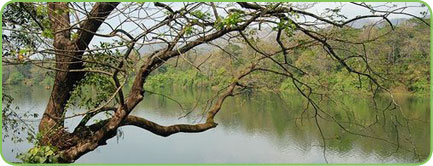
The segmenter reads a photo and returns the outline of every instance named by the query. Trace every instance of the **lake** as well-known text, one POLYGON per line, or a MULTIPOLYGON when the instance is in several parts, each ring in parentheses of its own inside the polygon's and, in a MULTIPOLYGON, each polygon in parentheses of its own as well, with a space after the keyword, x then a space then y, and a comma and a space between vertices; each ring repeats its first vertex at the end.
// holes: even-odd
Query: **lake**
MULTIPOLYGON (((401 109, 381 111, 387 106, 389 100, 385 97, 376 100, 379 109, 374 109, 372 99, 361 95, 336 97, 337 104, 330 100, 325 100, 320 103, 322 109, 330 113, 344 126, 350 129, 350 133, 344 130, 329 117, 319 118, 318 122, 325 138, 326 147, 324 154, 323 140, 314 118, 309 117, 314 110, 309 110, 303 114, 307 102, 297 93, 281 95, 270 93, 262 92, 237 96, 227 99, 221 111, 216 117, 217 127, 201 133, 180 133, 167 137, 161 137, 136 127, 122 127, 118 136, 109 140, 108 145, 102 146, 78 159, 75 163, 325 163, 326 159, 330 163, 417 163, 427 158, 430 151, 430 101, 428 96, 420 97, 404 95, 394 97, 401 109)), ((159 92, 168 95, 183 104, 184 110, 175 102, 168 98, 158 95, 146 95, 144 99, 132 114, 149 119, 160 124, 167 125, 179 123, 197 123, 204 120, 202 115, 206 107, 206 100, 216 92, 201 90, 164 90, 159 92), (184 117, 190 110, 194 110, 188 116, 184 117)), ((29 87, 16 87, 4 90, 14 97, 14 106, 19 106, 18 112, 32 111, 41 114, 45 108, 50 91, 43 88, 29 87)), ((5 159, 10 162, 17 162, 16 154, 28 150, 32 145, 26 142, 14 143, 6 138, 3 142, 2 153, 5 159)), ((74 118, 66 121, 66 125, 72 128, 80 119, 74 118)), ((27 123, 36 127, 38 123, 37 119, 28 119, 27 123)), ((71 113, 78 113, 85 110, 76 109, 71 113)))

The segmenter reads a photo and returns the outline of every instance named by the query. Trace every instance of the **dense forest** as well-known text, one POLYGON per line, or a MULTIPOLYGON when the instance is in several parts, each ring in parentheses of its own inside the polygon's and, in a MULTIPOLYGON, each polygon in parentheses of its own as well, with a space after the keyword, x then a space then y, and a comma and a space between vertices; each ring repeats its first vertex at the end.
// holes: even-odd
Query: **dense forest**
MULTIPOLYGON (((377 40, 371 41, 363 46, 369 48, 366 53, 371 67, 388 80, 385 86, 396 93, 405 94, 428 95, 430 78, 429 73, 429 27, 414 19, 405 19, 395 26, 394 32, 377 40)), ((233 43, 226 43, 213 47, 206 47, 194 52, 190 52, 176 59, 172 59, 165 65, 160 67, 147 81, 146 87, 150 90, 177 88, 197 88, 217 90, 231 81, 233 72, 239 69, 242 65, 255 56, 253 50, 241 41, 233 41, 233 43)), ((298 68, 303 68, 305 73, 297 72, 305 82, 314 82, 315 88, 324 93, 335 93, 354 92, 367 94, 371 91, 368 79, 360 78, 355 74, 348 73, 341 65, 333 63, 321 46, 314 46, 291 52, 288 61, 292 62, 298 68)), ((11 85, 39 86, 49 88, 53 83, 54 72, 28 63, 23 63, 19 65, 3 66, 3 84, 6 89, 11 85)), ((282 76, 265 73, 256 73, 249 76, 248 81, 255 87, 250 87, 250 90, 284 91, 288 92, 297 91, 288 78, 282 76), (268 80, 265 82, 259 81, 268 80)), ((349 28, 334 30, 343 38, 350 38, 354 41, 364 40, 370 36, 383 33, 389 27, 385 27, 381 24, 371 20, 372 24, 365 24, 360 28, 349 28)), ((271 35, 263 37, 257 35, 251 38, 261 47, 271 50, 276 49, 273 41, 275 37, 271 35)), ((348 59, 355 57, 358 53, 345 47, 344 43, 338 47, 338 51, 348 59)), ((298 42, 304 40, 305 36, 301 34, 293 34, 298 42)), ((132 58, 141 58, 133 53, 132 58)), ((358 63, 356 60, 350 63, 358 63)))

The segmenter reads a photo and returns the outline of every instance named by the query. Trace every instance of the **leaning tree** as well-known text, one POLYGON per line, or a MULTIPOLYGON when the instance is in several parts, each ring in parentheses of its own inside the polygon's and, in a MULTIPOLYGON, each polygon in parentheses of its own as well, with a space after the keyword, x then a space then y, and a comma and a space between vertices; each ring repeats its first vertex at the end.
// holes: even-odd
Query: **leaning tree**
MULTIPOLYGON (((115 136, 121 126, 135 126, 164 137, 181 132, 189 133, 206 131, 218 126, 214 119, 228 97, 241 93, 252 86, 248 79, 251 74, 262 72, 291 79, 300 96, 306 99, 308 104, 306 110, 315 120, 320 133, 323 134, 317 119, 323 118, 334 121, 347 132, 345 123, 341 123, 325 110, 321 109, 318 103, 323 94, 311 87, 316 83, 303 81, 299 77, 311 74, 290 61, 290 56, 298 50, 313 47, 324 51, 330 59, 351 74, 368 81, 373 95, 380 93, 392 94, 382 84, 388 80, 368 64, 376 59, 367 55, 369 43, 392 33, 394 26, 388 16, 403 15, 413 17, 422 24, 429 25, 425 18, 428 13, 414 14, 405 11, 410 8, 422 7, 425 11, 425 5, 407 6, 388 4, 373 5, 364 3, 347 3, 353 6, 370 11, 363 15, 348 17, 341 13, 341 6, 326 8, 320 15, 309 10, 315 3, 249 3, 245 2, 231 3, 202 2, 186 3, 127 3, 105 2, 88 3, 70 2, 29 3, 18 2, 7 4, 2 15, 3 38, 3 65, 30 64, 54 72, 54 82, 49 100, 38 127, 38 146, 56 147, 53 155, 59 156, 59 162, 73 162, 82 156, 102 145, 115 136), (131 111, 143 100, 143 95, 148 92, 143 88, 149 76, 166 63, 202 46, 213 47, 224 50, 223 42, 241 42, 252 50, 254 55, 242 63, 228 84, 219 90, 212 103, 203 122, 196 124, 177 124, 164 126, 144 118, 130 115, 131 111), (367 35, 362 39, 354 40, 340 34, 342 30, 348 29, 361 20, 372 21, 384 30, 367 35), (83 86, 97 85, 97 100, 90 103, 85 101, 83 86), (274 35, 273 48, 262 49, 256 40, 265 33, 274 35), (71 130, 65 128, 64 123, 67 119, 81 117, 80 123, 71 130), (67 114, 74 106, 87 103, 88 112, 67 114), (109 117, 93 123, 89 120, 101 113, 105 113, 109 117), (130 87, 125 86, 131 81, 130 87)), ((389 108, 398 107, 397 103, 391 98, 389 108)), ((353 133, 375 139, 382 139, 371 136, 353 133)), ((388 143, 397 144, 388 140, 381 140, 388 143)), ((236 58, 234 55, 225 58, 236 58)), ((57 162, 51 160, 45 162, 57 162)))

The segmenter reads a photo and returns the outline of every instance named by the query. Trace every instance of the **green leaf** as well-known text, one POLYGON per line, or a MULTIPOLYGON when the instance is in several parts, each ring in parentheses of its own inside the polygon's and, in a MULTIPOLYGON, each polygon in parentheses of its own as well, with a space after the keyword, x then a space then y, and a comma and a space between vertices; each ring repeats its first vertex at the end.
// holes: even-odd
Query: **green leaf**
POLYGON ((40 163, 44 163, 47 159, 47 157, 35 156, 35 162, 40 163))
POLYGON ((78 34, 76 33, 72 33, 71 35, 71 39, 74 40, 78 38, 78 34))
POLYGON ((30 151, 30 154, 35 155, 38 153, 39 149, 38 147, 33 147, 35 148, 30 149, 29 153, 30 151))
POLYGON ((43 148, 43 152, 47 152, 51 150, 52 149, 48 146, 44 146, 43 148))
POLYGON ((54 154, 55 153, 51 150, 48 150, 45 154, 45 156, 50 156, 54 154))
POLYGON ((48 29, 46 29, 42 32, 42 36, 48 38, 54 38, 54 36, 51 30, 47 28, 48 29))

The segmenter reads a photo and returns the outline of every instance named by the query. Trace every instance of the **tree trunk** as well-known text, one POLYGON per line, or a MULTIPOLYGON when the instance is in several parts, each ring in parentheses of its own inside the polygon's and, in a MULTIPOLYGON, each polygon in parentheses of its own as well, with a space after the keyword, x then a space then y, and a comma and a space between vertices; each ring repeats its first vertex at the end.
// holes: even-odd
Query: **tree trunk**
MULTIPOLYGON (((68 3, 64 2, 51 2, 53 3, 48 3, 49 15, 51 26, 50 28, 54 34, 53 45, 55 50, 56 66, 56 72, 55 79, 50 98, 45 111, 39 125, 39 132, 43 134, 46 137, 50 137, 50 135, 56 133, 58 128, 62 130, 64 121, 62 117, 65 113, 65 107, 70 97, 76 83, 84 77, 85 73, 84 71, 77 72, 72 70, 78 70, 84 68, 82 60, 82 56, 96 32, 102 23, 107 17, 116 7, 120 3, 114 2, 99 2, 95 4, 89 14, 87 19, 80 24, 81 30, 77 31, 78 37, 76 40, 71 40, 71 34, 69 29, 71 28, 68 9, 68 3)), ((47 141, 42 140, 42 144, 47 144, 56 143, 49 141, 52 139, 47 139, 47 141)), ((58 133, 65 133, 64 130, 58 133)))
MULTIPOLYGON (((56 72, 54 84, 49 101, 39 126, 39 132, 46 133, 57 126, 62 127, 63 123, 62 116, 65 111, 65 106, 71 95, 70 93, 73 89, 75 83, 83 78, 85 72, 66 72, 73 69, 82 69, 83 65, 79 58, 75 58, 75 47, 70 40, 70 30, 66 30, 59 33, 55 33, 54 36, 53 45, 55 50, 56 64, 56 72)), ((53 33, 57 31, 66 29, 70 27, 69 14, 68 12, 57 12, 60 11, 66 11, 68 7, 68 4, 64 2, 58 3, 49 3, 48 6, 50 12, 49 17, 53 33)))

